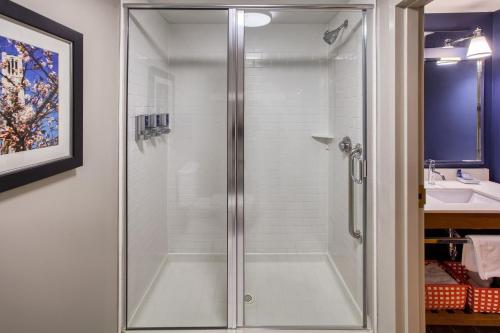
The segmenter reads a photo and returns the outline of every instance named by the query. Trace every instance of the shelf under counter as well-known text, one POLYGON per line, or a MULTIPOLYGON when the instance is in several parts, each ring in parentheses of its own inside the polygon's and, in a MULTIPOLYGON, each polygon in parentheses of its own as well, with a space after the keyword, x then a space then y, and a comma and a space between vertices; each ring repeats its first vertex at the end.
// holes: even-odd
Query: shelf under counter
MULTIPOLYGON (((469 202, 465 203, 442 200, 439 196, 434 195, 434 199, 440 199, 444 202, 437 200, 428 201, 424 209, 424 227, 428 230, 465 229, 478 231, 485 230, 485 233, 499 233, 500 227, 500 209, 497 204, 486 202, 469 202)), ((469 332, 471 328, 485 327, 489 333, 492 328, 494 332, 500 332, 500 314, 492 313, 475 313, 468 309, 466 310, 450 310, 426 311, 426 324, 432 327, 441 327, 445 329, 452 326, 463 326, 456 332, 469 332)), ((441 190, 441 195, 447 191, 473 191, 481 195, 500 202, 500 184, 484 181, 479 185, 462 184, 455 181, 444 181, 439 183, 439 186, 430 187, 425 190, 441 190)), ((431 252, 437 249, 426 249, 431 252)))
POLYGON ((483 326, 500 327, 500 314, 490 313, 470 313, 465 310, 434 310, 432 311, 426 310, 426 325, 447 326, 483 326))
POLYGON ((459 213, 425 212, 424 217, 424 221, 425 229, 447 229, 451 228, 456 229, 500 229, 500 213, 459 213))

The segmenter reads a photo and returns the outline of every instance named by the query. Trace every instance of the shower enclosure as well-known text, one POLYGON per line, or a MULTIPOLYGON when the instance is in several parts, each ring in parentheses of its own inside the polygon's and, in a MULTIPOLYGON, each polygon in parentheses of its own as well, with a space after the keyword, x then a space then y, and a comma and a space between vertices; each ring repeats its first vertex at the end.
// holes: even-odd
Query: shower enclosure
POLYGON ((367 327, 367 244, 372 236, 366 226, 368 169, 367 114, 367 55, 369 6, 322 6, 211 7, 132 7, 127 7, 127 122, 126 319, 128 329, 183 328, 225 328, 248 327, 355 329, 367 327))

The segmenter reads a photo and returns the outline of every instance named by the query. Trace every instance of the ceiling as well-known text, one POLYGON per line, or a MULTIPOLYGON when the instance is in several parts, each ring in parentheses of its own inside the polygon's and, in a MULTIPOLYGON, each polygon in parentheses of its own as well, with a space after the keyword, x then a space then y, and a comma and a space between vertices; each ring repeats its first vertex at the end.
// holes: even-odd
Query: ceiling
POLYGON ((228 18, 227 11, 221 10, 202 10, 204 11, 196 10, 159 10, 159 12, 169 24, 191 24, 195 23, 200 24, 222 24, 227 23, 228 18))
POLYGON ((500 0, 434 0, 425 7, 425 13, 450 13, 473 12, 492 12, 500 10, 500 0))
MULTIPOLYGON (((166 19, 168 23, 175 24, 227 24, 227 12, 224 10, 196 11, 198 10, 161 10, 161 15, 166 19)), ((326 24, 330 22, 335 15, 339 13, 338 11, 318 10, 310 10, 306 11, 294 10, 282 10, 280 11, 273 10, 269 11, 263 11, 272 15, 272 23, 277 24, 326 24)))

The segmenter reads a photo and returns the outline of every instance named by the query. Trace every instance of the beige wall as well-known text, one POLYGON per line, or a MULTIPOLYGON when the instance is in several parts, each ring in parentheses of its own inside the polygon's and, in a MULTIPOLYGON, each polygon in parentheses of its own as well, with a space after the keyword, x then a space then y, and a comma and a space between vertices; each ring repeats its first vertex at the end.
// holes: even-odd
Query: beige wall
POLYGON ((18 3, 84 34, 84 167, 0 194, 0 332, 101 333, 117 332, 118 245, 118 114, 119 64, 119 0, 17 0, 18 3))

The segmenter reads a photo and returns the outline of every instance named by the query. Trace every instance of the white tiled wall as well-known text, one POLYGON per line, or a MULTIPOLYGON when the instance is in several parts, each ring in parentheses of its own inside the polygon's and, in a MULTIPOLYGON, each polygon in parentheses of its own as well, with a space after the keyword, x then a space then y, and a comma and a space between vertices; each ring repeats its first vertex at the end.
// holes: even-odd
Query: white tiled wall
POLYGON ((245 247, 247 253, 268 253, 327 252, 328 175, 328 152, 325 144, 312 139, 312 133, 328 132, 328 82, 327 45, 322 39, 326 24, 271 24, 261 28, 247 28, 245 32, 245 49, 247 56, 245 71, 245 247))
POLYGON ((127 140, 128 144, 127 156, 128 192, 127 208, 128 212, 127 226, 128 238, 128 301, 129 317, 133 314, 145 292, 151 283, 160 266, 167 249, 167 227, 166 222, 167 212, 165 203, 167 192, 167 169, 168 137, 164 136, 145 141, 135 141, 135 115, 153 113, 159 108, 162 102, 158 95, 155 96, 155 84, 158 80, 158 75, 167 75, 168 71, 167 59, 168 35, 168 26, 162 17, 155 11, 133 11, 131 15, 129 37, 128 122, 127 140))
MULTIPOLYGON (((362 39, 361 14, 345 12, 335 17, 330 24, 330 29, 338 27, 347 17, 350 26, 339 37, 337 42, 330 47, 329 60, 330 124, 337 142, 345 136, 350 136, 354 144, 359 143, 363 144, 362 130, 363 126, 362 115, 362 39)), ((348 288, 359 306, 362 306, 363 290, 363 259, 362 246, 358 241, 351 237, 348 231, 348 156, 342 152, 334 145, 330 151, 329 162, 330 166, 329 181, 330 206, 329 213, 328 251, 348 288)), ((358 184, 356 190, 357 209, 355 216, 358 229, 362 230, 362 193, 358 184)))
POLYGON ((226 234, 227 216, 226 173, 227 61, 227 26, 223 24, 189 24, 169 23, 160 11, 133 11, 129 37, 128 164, 128 293, 130 316, 135 309, 153 280, 167 253, 226 253, 226 234), (169 134, 147 140, 135 141, 135 114, 170 112, 171 130, 169 134))
POLYGON ((227 126, 227 26, 223 24, 171 24, 171 41, 170 70, 174 79, 173 90, 173 98, 172 131, 169 135, 169 158, 167 203, 168 253, 226 253, 227 231, 227 126))

